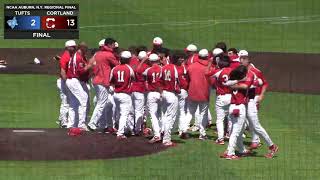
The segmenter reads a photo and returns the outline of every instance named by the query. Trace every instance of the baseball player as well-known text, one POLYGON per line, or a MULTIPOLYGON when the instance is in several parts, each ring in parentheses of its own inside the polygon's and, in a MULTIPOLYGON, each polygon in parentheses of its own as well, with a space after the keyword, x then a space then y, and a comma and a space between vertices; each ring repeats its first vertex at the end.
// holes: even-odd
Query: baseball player
POLYGON ((132 89, 132 94, 134 110, 135 120, 135 133, 137 134, 141 134, 142 132, 142 127, 144 116, 144 110, 146 102, 145 97, 145 79, 142 73, 149 67, 146 63, 141 64, 141 65, 138 69, 138 67, 141 61, 143 61, 148 58, 146 52, 144 51, 140 51, 136 60, 132 58, 130 62, 130 66, 132 67, 135 72, 135 80, 133 81, 131 89, 132 89))
POLYGON ((162 142, 164 146, 172 146, 176 145, 171 141, 171 131, 177 115, 178 109, 178 98, 177 94, 181 93, 180 92, 180 88, 178 82, 179 75, 176 66, 178 63, 180 57, 175 55, 174 55, 172 59, 171 59, 173 64, 168 64, 162 67, 162 88, 163 108, 163 112, 164 112, 162 121, 164 125, 164 133, 163 140, 162 142))
POLYGON ((180 138, 185 139, 189 137, 188 133, 187 133, 192 116, 190 113, 188 106, 187 98, 188 96, 188 92, 187 92, 189 84, 189 78, 187 73, 187 69, 185 64, 185 56, 181 54, 176 54, 171 58, 175 59, 179 59, 178 60, 176 67, 178 72, 178 77, 180 89, 180 93, 178 94, 179 106, 179 111, 178 115, 179 123, 179 134, 180 138), (188 114, 190 114, 189 118, 188 114))
POLYGON ((128 65, 132 56, 130 52, 128 51, 122 51, 120 55, 120 65, 118 65, 112 69, 110 76, 110 80, 111 82, 114 86, 114 98, 116 106, 120 113, 119 121, 119 125, 117 133, 117 138, 118 140, 122 140, 127 139, 127 138, 124 133, 125 133, 125 129, 127 125, 127 120, 129 116, 129 114, 132 109, 131 87, 132 80, 134 79, 134 72, 132 68, 128 65))
POLYGON ((60 72, 59 71, 60 78, 57 79, 57 85, 59 92, 61 101, 60 108, 59 123, 60 127, 65 128, 67 127, 68 119, 69 118, 68 114, 69 110, 68 95, 68 90, 66 86, 66 77, 67 65, 72 55, 75 53, 76 49, 76 45, 75 41, 71 40, 65 42, 65 51, 61 54, 63 55, 55 57, 56 60, 59 60, 60 72))
POLYGON ((229 56, 231 60, 230 67, 233 69, 237 68, 240 64, 239 56, 237 51, 238 50, 234 48, 230 48, 229 50, 228 48, 228 56, 229 56))
POLYGON ((89 99, 88 92, 88 88, 86 83, 83 78, 83 75, 87 73, 85 69, 85 67, 87 63, 81 50, 78 50, 71 58, 68 64, 68 66, 66 74, 67 77, 66 84, 70 92, 70 109, 69 113, 70 119, 67 126, 69 128, 74 127, 78 127, 84 129, 82 130, 87 130, 87 128, 85 124, 86 121, 88 100, 89 99))
MULTIPOLYGON (((224 121, 227 117, 230 104, 231 100, 231 91, 229 87, 224 85, 228 80, 229 79, 229 75, 232 70, 233 69, 229 67, 230 65, 230 59, 228 56, 222 55, 221 56, 217 56, 215 57, 220 59, 219 60, 217 66, 218 69, 212 71, 212 70, 207 73, 205 73, 209 76, 213 76, 216 80, 215 86, 216 88, 216 98, 215 107, 217 119, 216 120, 216 125, 218 134, 218 138, 216 139, 215 143, 220 145, 224 145, 224 121)), ((209 62, 208 71, 209 69, 211 64, 209 62)))
POLYGON ((153 54, 151 53, 156 53, 157 50, 162 48, 163 42, 163 40, 159 37, 155 37, 153 40, 152 45, 153 43, 153 47, 151 51, 147 53, 149 54, 147 55, 153 54))
POLYGON ((119 64, 119 63, 114 55, 113 50, 115 42, 115 40, 111 38, 106 38, 104 44, 105 44, 101 49, 100 51, 96 52, 94 56, 89 60, 89 64, 87 65, 86 69, 92 69, 93 67, 93 80, 92 80, 96 93, 96 105, 92 115, 89 124, 88 122, 88 127, 93 130, 97 130, 97 124, 101 117, 108 101, 109 94, 110 88, 109 90, 110 82, 110 77, 109 79, 111 68, 119 64))
MULTIPOLYGON (((159 58, 157 54, 150 54, 149 58, 148 58, 150 65, 150 67, 145 70, 142 74, 146 77, 146 89, 148 93, 147 94, 147 105, 148 113, 150 114, 152 126, 154 134, 153 138, 148 142, 150 143, 154 143, 159 142, 161 141, 160 128, 161 108, 160 104, 161 98, 160 91, 161 93, 161 85, 162 69, 160 65, 159 64, 159 58)), ((145 59, 140 62, 140 64, 138 68, 140 68, 142 65, 147 59, 145 59)))
MULTIPOLYGON (((258 115, 257 104, 257 100, 256 102, 255 97, 256 89, 254 85, 250 87, 248 96, 249 100, 247 106, 247 116, 246 116, 249 122, 249 127, 250 125, 256 134, 257 134, 264 139, 267 144, 269 148, 269 152, 264 156, 267 158, 272 158, 274 155, 278 150, 278 146, 272 142, 271 138, 270 137, 266 131, 261 125, 259 121, 258 115)), ((261 83, 266 82, 261 72, 250 63, 248 52, 244 50, 242 50, 240 54, 240 58, 241 64, 248 68, 248 71, 254 73, 252 74, 259 75, 256 77, 260 77, 263 79, 259 79, 263 82, 261 83)), ((259 143, 255 142, 257 144, 251 144, 251 149, 256 149, 259 143)), ((265 83, 263 88, 262 86, 262 88, 263 94, 265 93, 267 86, 265 83)), ((261 97, 263 100, 263 95, 262 96, 258 97, 260 98, 261 97)))
POLYGON ((190 112, 194 117, 197 109, 198 107, 199 109, 199 113, 198 117, 199 123, 199 133, 200 131, 199 139, 202 140, 208 139, 207 138, 205 129, 208 123, 208 117, 209 99, 210 95, 209 93, 210 85, 208 81, 207 77, 205 74, 208 64, 208 51, 207 49, 203 49, 199 51, 199 61, 196 62, 190 65, 189 66, 187 70, 190 79, 188 92, 189 94, 188 96, 190 112))
POLYGON ((185 49, 185 51, 187 55, 187 59, 186 64, 187 66, 192 64, 198 61, 198 59, 197 46, 193 44, 189 44, 185 49))
POLYGON ((240 157, 235 154, 235 148, 238 147, 240 154, 244 156, 249 155, 251 152, 246 149, 243 144, 243 139, 242 135, 244 131, 245 125, 244 127, 246 116, 246 110, 248 90, 250 86, 254 83, 254 74, 248 71, 245 66, 240 66, 230 73, 229 80, 224 84, 229 86, 232 90, 231 104, 229 108, 229 117, 232 122, 232 128, 228 146, 227 151, 221 156, 226 159, 231 160, 239 159, 240 157))
MULTIPOLYGON (((189 44, 185 49, 184 51, 186 52, 187 56, 187 58, 185 66, 187 67, 192 64, 198 61, 199 57, 198 55, 197 46, 193 44, 189 44)), ((199 113, 199 111, 197 108, 195 119, 195 121, 192 127, 189 128, 194 132, 199 130, 199 123, 197 118, 199 113)), ((192 115, 190 114, 189 107, 187 107, 188 109, 188 113, 186 114, 186 118, 187 118, 186 122, 189 122, 188 125, 189 126, 192 119, 192 115)), ((189 104, 188 102, 187 104, 189 104)))

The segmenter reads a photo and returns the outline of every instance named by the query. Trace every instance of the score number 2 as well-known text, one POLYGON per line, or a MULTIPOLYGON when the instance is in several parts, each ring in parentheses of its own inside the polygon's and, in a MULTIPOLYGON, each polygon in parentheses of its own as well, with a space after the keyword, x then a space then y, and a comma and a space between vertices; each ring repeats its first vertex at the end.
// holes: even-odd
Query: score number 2
POLYGON ((36 26, 36 21, 37 20, 33 19, 31 21, 31 26, 34 26, 32 27, 36 26))

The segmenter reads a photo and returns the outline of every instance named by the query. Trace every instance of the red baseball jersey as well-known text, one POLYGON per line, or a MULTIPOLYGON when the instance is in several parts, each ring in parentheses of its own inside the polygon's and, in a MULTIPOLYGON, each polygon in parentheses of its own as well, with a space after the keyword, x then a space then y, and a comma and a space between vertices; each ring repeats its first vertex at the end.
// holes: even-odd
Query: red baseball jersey
POLYGON ((138 66, 140 63, 138 59, 134 59, 134 60, 131 59, 132 63, 131 61, 130 65, 134 71, 135 75, 135 78, 132 83, 132 87, 131 88, 132 92, 140 92, 142 93, 146 91, 145 86, 145 78, 143 74, 142 74, 149 66, 147 64, 143 63, 139 69, 138 66))
POLYGON ((161 89, 161 85, 162 69, 160 65, 154 64, 154 65, 146 69, 143 73, 143 74, 146 78, 146 90, 149 91, 159 91, 161 89))
POLYGON ((248 87, 248 89, 242 90, 233 90, 232 93, 231 104, 238 104, 236 105, 243 104, 247 104, 247 103, 249 99, 249 94, 248 94, 250 86, 254 83, 255 75, 250 71, 248 71, 245 81, 240 81, 239 84, 246 84, 248 87))
POLYGON ((84 67, 86 66, 86 61, 82 55, 78 50, 73 56, 68 63, 66 76, 67 76, 68 79, 75 78, 77 78, 83 81, 85 81, 87 80, 86 76, 88 75, 86 71, 84 71, 84 67))
POLYGON ((114 88, 114 92, 119 93, 127 93, 127 94, 131 93, 131 84, 134 77, 134 72, 132 68, 129 65, 125 64, 120 64, 122 65, 118 65, 111 70, 110 78, 110 82, 114 84, 115 90, 114 88))
POLYGON ((257 78, 261 79, 263 83, 262 86, 260 86, 256 87, 255 92, 256 95, 260 95, 262 90, 262 87, 266 87, 266 89, 269 85, 265 77, 262 72, 263 71, 261 71, 252 64, 250 64, 250 71, 252 71, 257 77, 257 78))
POLYGON ((105 46, 103 46, 102 50, 95 53, 94 58, 96 63, 93 69, 93 76, 94 74, 93 81, 92 81, 94 85, 102 85, 106 87, 108 87, 110 84, 109 80, 111 68, 119 64, 119 62, 114 55, 112 49, 105 46))
POLYGON ((204 60, 199 60, 199 61, 190 65, 187 70, 190 79, 188 91, 188 99, 198 102, 208 102, 209 100, 210 94, 209 90, 210 88, 210 84, 208 78, 205 73, 207 69, 208 63, 208 61, 204 60))
POLYGON ((189 57, 188 58, 186 63, 187 65, 188 66, 196 62, 198 62, 199 59, 198 54, 194 54, 189 57))
POLYGON ((218 69, 214 75, 213 76, 216 80, 215 86, 216 88, 216 93, 217 95, 221 95, 230 94, 231 92, 231 91, 230 87, 224 85, 224 83, 225 83, 229 80, 229 76, 232 70, 233 69, 229 67, 225 67, 227 68, 218 69))
POLYGON ((162 67, 162 89, 166 91, 173 92, 181 93, 180 92, 180 88, 178 84, 178 80, 179 76, 176 66, 173 64, 168 64, 162 67))
POLYGON ((64 69, 66 72, 68 68, 68 64, 71 58, 70 54, 66 49, 62 54, 60 60, 60 68, 64 69))
POLYGON ((189 84, 188 82, 189 80, 187 72, 187 69, 185 65, 180 65, 182 66, 176 66, 178 73, 178 75, 179 85, 181 89, 188 90, 188 86, 189 84))

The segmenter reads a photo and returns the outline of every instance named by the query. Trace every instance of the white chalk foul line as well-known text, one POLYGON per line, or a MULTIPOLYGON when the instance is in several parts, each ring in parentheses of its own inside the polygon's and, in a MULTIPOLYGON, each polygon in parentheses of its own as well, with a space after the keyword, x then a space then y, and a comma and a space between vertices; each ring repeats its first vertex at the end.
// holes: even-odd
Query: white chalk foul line
POLYGON ((274 23, 274 21, 282 22, 301 23, 306 22, 317 21, 320 19, 313 19, 316 18, 320 18, 320 15, 310 15, 308 16, 296 16, 288 17, 284 16, 278 17, 272 17, 254 18, 250 18, 228 19, 213 19, 201 20, 183 21, 179 21, 173 22, 169 21, 165 22, 157 22, 135 23, 113 24, 92 25, 88 26, 81 26, 80 29, 95 28, 119 27, 128 26, 146 26, 157 25, 178 26, 183 26, 197 24, 224 24, 245 23, 255 23, 266 22, 270 22, 274 23))
POLYGON ((47 131, 43 130, 14 130, 11 132, 18 133, 43 133, 47 131))

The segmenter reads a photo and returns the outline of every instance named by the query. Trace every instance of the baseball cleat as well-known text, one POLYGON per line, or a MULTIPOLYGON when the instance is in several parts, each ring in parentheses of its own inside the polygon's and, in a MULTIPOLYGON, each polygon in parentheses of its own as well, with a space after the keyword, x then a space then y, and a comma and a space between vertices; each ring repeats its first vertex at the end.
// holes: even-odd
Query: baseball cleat
POLYGON ((157 136, 154 136, 153 138, 148 141, 148 143, 152 144, 155 143, 162 141, 161 140, 161 138, 157 136))
POLYGON ((245 150, 244 152, 238 154, 240 154, 240 157, 246 157, 254 155, 253 154, 253 152, 249 150, 245 150))
POLYGON ((194 125, 194 126, 191 127, 191 131, 194 132, 199 131, 199 127, 194 125))
POLYGON ((209 138, 205 135, 199 135, 199 140, 207 140, 209 138))
POLYGON ((144 128, 143 131, 143 135, 146 137, 151 135, 152 131, 150 128, 144 128))
POLYGON ((177 146, 177 144, 170 141, 168 142, 163 143, 163 146, 168 147, 173 147, 177 146))
POLYGON ((86 126, 79 128, 83 131, 89 131, 91 130, 87 127, 86 126))
POLYGON ((227 151, 224 152, 218 156, 221 158, 226 158, 227 156, 227 151))
POLYGON ((90 131, 94 131, 98 129, 97 128, 96 125, 89 123, 87 126, 90 131))
POLYGON ((215 142, 215 144, 222 145, 226 144, 225 143, 223 139, 217 139, 215 142))
POLYGON ((264 156, 267 158, 272 159, 276 153, 277 153, 279 149, 277 145, 273 144, 275 145, 273 145, 269 147, 269 152, 264 156))
POLYGON ((124 135, 117 135, 116 139, 117 137, 117 140, 126 140, 128 138, 124 135))
POLYGON ((225 159, 230 160, 238 160, 241 158, 239 156, 233 155, 226 155, 225 159))
POLYGON ((187 133, 182 133, 178 136, 182 139, 188 139, 189 138, 189 134, 187 133))
POLYGON ((262 144, 261 143, 253 142, 252 144, 251 142, 250 148, 251 150, 255 149, 259 149, 257 148, 261 147, 262 144))
POLYGON ((61 125, 61 128, 66 129, 67 127, 67 125, 61 125))

